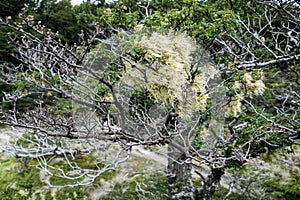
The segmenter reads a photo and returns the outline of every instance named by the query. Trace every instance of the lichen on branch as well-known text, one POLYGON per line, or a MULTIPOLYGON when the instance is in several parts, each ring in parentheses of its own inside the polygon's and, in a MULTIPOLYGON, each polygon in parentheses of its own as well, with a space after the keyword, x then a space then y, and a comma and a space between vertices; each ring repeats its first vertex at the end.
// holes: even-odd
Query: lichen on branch
POLYGON ((206 107, 208 97, 208 93, 207 89, 209 80, 213 78, 218 72, 215 67, 207 63, 204 64, 196 69, 193 69, 197 61, 195 54, 199 53, 203 53, 201 49, 196 46, 193 40, 184 33, 176 32, 171 30, 165 33, 162 32, 142 33, 143 35, 134 40, 134 44, 142 55, 139 60, 129 61, 124 60, 124 64, 126 67, 126 72, 123 77, 122 81, 127 85, 133 88, 146 88, 157 103, 160 103, 172 106, 181 117, 188 117, 193 111, 204 110, 206 107))

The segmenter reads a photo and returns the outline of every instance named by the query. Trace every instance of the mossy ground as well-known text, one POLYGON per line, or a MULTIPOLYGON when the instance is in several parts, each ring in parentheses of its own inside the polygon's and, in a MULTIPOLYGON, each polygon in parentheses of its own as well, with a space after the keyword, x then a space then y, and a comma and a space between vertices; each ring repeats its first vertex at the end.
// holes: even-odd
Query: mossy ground
MULTIPOLYGON (((26 160, 26 161, 19 159, 6 157, 2 157, 0 160, 0 182, 0 199, 18 200, 25 199, 44 199, 69 200, 86 199, 88 196, 88 192, 101 184, 99 180, 105 181, 110 179, 118 172, 114 171, 110 172, 104 174, 97 178, 93 186, 79 187, 68 187, 59 189, 57 188, 50 188, 44 183, 40 179, 40 170, 36 168, 37 162, 36 160, 26 160)), ((51 182, 55 185, 62 185, 69 182, 67 181, 69 180, 53 178, 51 182)), ((92 158, 87 158, 83 160, 82 166, 86 165, 86 161, 92 158)))
MULTIPOLYGON (((109 191, 105 191, 103 196, 99 196, 95 199, 125 199, 123 198, 138 199, 144 194, 140 193, 136 188, 140 183, 143 190, 154 194, 144 195, 150 199, 166 199, 164 198, 158 198, 167 191, 167 178, 163 175, 152 175, 154 168, 158 166, 154 161, 135 155, 119 169, 115 171, 111 171, 103 174, 97 178, 93 185, 82 187, 68 187, 59 189, 57 188, 49 188, 44 182, 40 180, 40 170, 35 167, 38 163, 36 160, 30 159, 18 159, 0 155, 0 199, 11 199, 16 200, 27 199, 48 200, 53 199, 60 200, 91 199, 93 198, 89 195, 103 189, 109 191), (121 176, 127 177, 121 180, 116 180, 116 175, 121 176), (102 185, 107 183, 111 182, 107 188, 102 188, 102 185)), ((91 155, 77 160, 78 164, 82 167, 89 167, 94 159, 91 155)), ((53 184, 62 185, 68 183, 68 180, 51 177, 50 179, 53 184)), ((62 168, 67 168, 59 158, 56 164, 62 168)))
MULTIPOLYGON (((167 179, 163 173, 156 170, 158 163, 152 160, 148 160, 144 157, 134 156, 118 170, 104 174, 98 178, 92 186, 78 187, 68 187, 60 189, 51 189, 40 180, 40 171, 34 166, 38 163, 35 160, 10 158, 6 156, 0 157, 0 200, 19 200, 26 199, 49 200, 53 199, 60 200, 70 200, 99 199, 103 200, 140 199, 166 200, 171 199, 169 192, 172 186, 169 185, 167 179), (123 179, 114 181, 117 177, 122 175, 123 179), (92 193, 101 193, 101 195, 95 196, 91 196, 92 193), (103 186, 109 182, 108 187, 103 186)), ((244 179, 248 178, 248 181, 241 181, 234 185, 235 190, 226 198, 231 200, 242 199, 258 199, 263 195, 265 199, 299 199, 300 195, 299 191, 300 183, 299 168, 297 166, 299 155, 299 149, 290 155, 277 152, 273 158, 266 163, 258 167, 251 165, 245 167, 234 174, 244 179), (289 165, 288 171, 283 170, 286 161, 297 163, 295 166, 289 165)), ((213 199, 221 199, 228 193, 228 189, 223 186, 218 186, 213 199)), ((92 159, 92 157, 87 157, 82 159, 82 166, 86 166, 92 159)), ((202 183, 199 179, 193 179, 194 186, 200 187, 202 183)), ((53 179, 62 185, 66 180, 61 179, 57 180, 53 179)), ((258 164, 259 160, 254 163, 258 164)))
POLYGON ((51 189, 40 180, 40 171, 34 166, 37 164, 35 160, 31 160, 27 162, 28 166, 24 166, 24 163, 18 159, 12 158, 0 158, 0 178, 1 182, 0 187, 0 199, 3 200, 7 199, 9 200, 46 199, 55 199, 59 200, 72 199, 82 199, 86 196, 85 189, 78 187, 74 187, 59 189, 51 189))

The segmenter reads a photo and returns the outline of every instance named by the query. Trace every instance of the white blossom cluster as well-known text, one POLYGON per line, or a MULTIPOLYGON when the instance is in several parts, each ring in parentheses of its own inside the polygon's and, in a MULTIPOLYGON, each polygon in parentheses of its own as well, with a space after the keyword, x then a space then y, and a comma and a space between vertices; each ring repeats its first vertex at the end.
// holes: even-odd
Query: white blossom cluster
POLYGON ((152 34, 144 35, 142 37, 135 41, 135 45, 144 51, 144 56, 140 62, 136 62, 135 66, 133 66, 128 62, 125 61, 126 69, 126 73, 123 78, 123 81, 128 85, 135 88, 144 88, 148 90, 156 101, 163 104, 168 104, 172 106, 180 116, 187 117, 194 111, 199 110, 203 110, 206 106, 208 95, 206 89, 209 79, 217 74, 217 70, 212 66, 207 64, 201 67, 202 69, 202 73, 191 74, 191 67, 193 60, 192 54, 198 49, 193 41, 193 40, 183 33, 177 33, 170 31, 167 33, 152 32, 152 34))
POLYGON ((262 95, 264 92, 266 87, 263 81, 264 77, 262 71, 255 71, 256 75, 254 79, 254 77, 253 72, 248 72, 243 75, 243 78, 241 82, 237 81, 234 82, 233 89, 235 90, 236 94, 237 95, 233 96, 231 102, 228 104, 226 112, 226 116, 235 116, 239 114, 242 110, 242 105, 241 101, 246 97, 248 97, 252 98, 255 96, 262 95))

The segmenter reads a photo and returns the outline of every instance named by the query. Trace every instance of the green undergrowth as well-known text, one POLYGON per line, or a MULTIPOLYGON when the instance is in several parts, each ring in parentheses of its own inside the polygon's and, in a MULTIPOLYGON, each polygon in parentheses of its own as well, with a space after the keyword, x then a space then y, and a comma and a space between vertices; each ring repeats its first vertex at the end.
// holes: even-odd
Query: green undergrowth
MULTIPOLYGON (((91 186, 57 188, 51 188, 40 180, 40 170, 34 166, 38 165, 37 160, 25 158, 27 159, 5 158, 4 156, 0 158, 0 200, 14 200, 41 199, 49 200, 53 199, 60 200, 76 200, 87 199, 89 191, 94 190, 96 186, 100 186, 101 182, 112 179, 116 175, 117 171, 108 172, 103 174, 96 179, 95 183, 91 186)), ((77 160, 82 167, 88 167, 93 159, 92 156, 88 156, 85 158, 81 157, 81 160, 77 160)), ((64 179, 52 179, 52 185, 62 185, 68 183, 68 181, 64 179)), ((64 168, 63 163, 56 163, 64 168)))
POLYGON ((288 148, 283 148, 272 151, 267 152, 258 158, 249 163, 245 165, 239 170, 235 171, 236 176, 240 177, 239 181, 235 185, 235 189, 236 187, 240 194, 231 194, 228 199, 260 199, 273 200, 280 199, 285 200, 289 200, 300 199, 300 148, 297 146, 293 146, 288 148))
MULTIPOLYGON (((258 200, 258 199, 251 197, 251 198, 242 193, 231 192, 226 199, 229 200, 258 200)), ((225 188, 221 186, 217 188, 215 193, 212 198, 212 200, 217 200, 224 199, 224 198, 228 193, 228 188, 225 188)))
POLYGON ((149 176, 149 175, 138 174, 131 178, 127 181, 124 183, 117 183, 113 188, 111 192, 110 192, 105 196, 101 197, 102 200, 118 200, 129 199, 133 200, 138 199, 167 200, 172 198, 168 195, 169 187, 168 181, 166 177, 162 174, 154 174, 149 176))
MULTIPOLYGON (((245 165, 242 169, 228 173, 233 173, 241 178, 234 185, 234 189, 228 196, 227 200, 253 200, 262 198, 265 199, 283 199, 287 200, 300 199, 300 194, 299 190, 300 186, 299 164, 300 148, 294 148, 290 153, 278 151, 271 153, 267 153, 251 164, 245 165)), ((101 184, 114 179, 120 172, 119 170, 108 172, 98 177, 92 186, 78 187, 68 187, 60 189, 51 189, 40 180, 40 171, 35 167, 37 161, 30 159, 24 159, 8 158, 2 157, 0 160, 0 200, 42 199, 49 200, 53 199, 62 200, 73 200, 90 199, 90 193, 101 189, 101 184)), ((150 174, 154 172, 147 171, 147 165, 152 165, 138 156, 133 156, 126 167, 130 172, 125 181, 113 184, 104 196, 98 198, 104 200, 140 199, 165 200, 171 199, 172 194, 176 193, 176 185, 170 185, 166 176, 162 173, 150 174)), ((93 156, 78 157, 77 161, 81 167, 90 167, 93 162, 93 156)), ((219 185, 216 189, 213 199, 223 199, 228 192, 228 188, 225 188, 219 185)), ((65 179, 52 179, 52 184, 66 184, 65 179)), ((202 184, 201 179, 195 178, 192 185, 199 188, 202 184)), ((62 161, 56 164, 64 167, 62 161)))
POLYGON ((280 177, 273 178, 269 178, 264 181, 263 184, 266 188, 269 193, 273 196, 279 198, 283 198, 288 200, 299 199, 300 199, 300 189, 299 191, 300 185, 300 175, 298 174, 299 175, 294 175, 294 177, 291 177, 285 180, 284 180, 280 177))
POLYGON ((23 164, 19 160, 15 159, 1 159, 0 162, 0 178, 1 182, 0 187, 0 200, 9 199, 27 199, 32 196, 35 190, 33 189, 40 187, 41 183, 39 179, 39 175, 38 170, 34 167, 30 167, 25 170, 23 164))
MULTIPOLYGON (((74 167, 76 163, 80 168, 85 169, 96 169, 94 170, 100 169, 104 167, 104 164, 98 163, 95 162, 96 159, 95 159, 94 155, 83 156, 81 155, 77 155, 75 160, 74 162, 70 156, 68 156, 68 157, 70 164, 74 165, 74 167)), ((75 184, 79 181, 83 181, 86 177, 83 177, 79 179, 70 180, 61 178, 59 177, 54 176, 50 177, 50 182, 54 185, 60 185, 75 184)), ((113 170, 115 171, 108 171, 102 174, 98 177, 97 177, 93 183, 93 186, 100 186, 101 182, 109 180, 113 178, 118 172, 118 170, 113 170)), ((65 161, 63 160, 56 162, 53 160, 54 163, 48 163, 55 167, 64 170, 65 172, 70 171, 72 171, 70 165, 66 165, 65 161)), ((52 173, 56 174, 60 174, 61 173, 57 170, 52 170, 52 173)))

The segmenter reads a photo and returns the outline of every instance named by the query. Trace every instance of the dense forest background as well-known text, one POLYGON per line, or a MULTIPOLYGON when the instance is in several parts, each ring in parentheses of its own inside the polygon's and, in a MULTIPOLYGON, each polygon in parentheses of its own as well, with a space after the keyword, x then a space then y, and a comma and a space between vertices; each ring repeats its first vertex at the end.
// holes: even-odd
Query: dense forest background
POLYGON ((300 199, 300 151, 299 146, 300 128, 300 1, 188 0, 139 1, 133 0, 121 0, 108 3, 103 0, 88 0, 79 5, 72 6, 70 0, 23 0, 0 0, 0 72, 0 148, 1 152, 0 165, 0 199, 300 199), (82 113, 82 108, 89 111, 89 115, 82 113))

